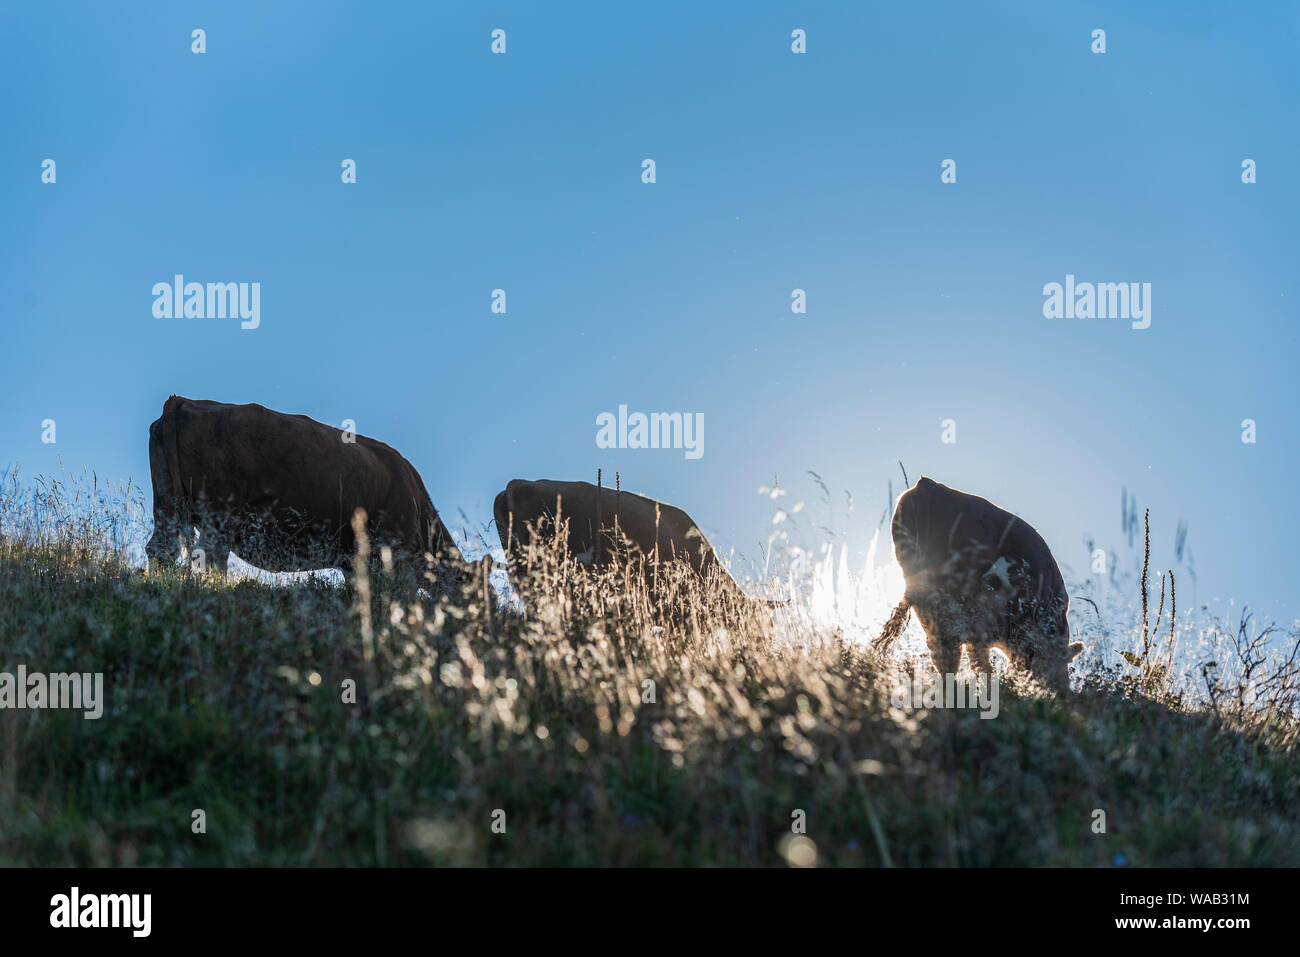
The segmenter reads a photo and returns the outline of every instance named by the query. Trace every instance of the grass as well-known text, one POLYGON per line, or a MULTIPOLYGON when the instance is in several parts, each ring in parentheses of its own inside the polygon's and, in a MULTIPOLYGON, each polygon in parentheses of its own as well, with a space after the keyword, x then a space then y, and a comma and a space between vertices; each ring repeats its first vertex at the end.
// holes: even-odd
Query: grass
MULTIPOLYGON (((770 628, 708 588, 665 574, 676 601, 672 612, 656 613, 635 568, 594 576, 539 553, 543 594, 524 615, 496 605, 480 578, 437 600, 416 596, 378 563, 364 563, 346 586, 236 584, 175 569, 148 574, 121 559, 121 509, 94 492, 89 510, 61 507, 71 492, 56 485, 36 499, 0 498, 0 670, 103 672, 108 702, 99 721, 68 711, 0 710, 0 865, 468 865, 1173 866, 1300 865, 1294 657, 1271 655, 1249 620, 1214 637, 1215 665, 1181 677, 1143 662, 1094 668, 1064 697, 1018 683, 1003 683, 999 717, 982 721, 976 711, 904 711, 889 704, 900 665, 831 630, 804 625, 770 628), (1105 812, 1105 833, 1094 833, 1097 809, 1105 812)), ((1142 651, 1144 622, 1111 627, 1142 651)))

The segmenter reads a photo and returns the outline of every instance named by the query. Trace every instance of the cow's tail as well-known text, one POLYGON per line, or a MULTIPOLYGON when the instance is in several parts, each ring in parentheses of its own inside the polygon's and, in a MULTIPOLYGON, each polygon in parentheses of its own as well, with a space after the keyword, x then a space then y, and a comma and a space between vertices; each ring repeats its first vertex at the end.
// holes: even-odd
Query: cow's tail
POLYGON ((166 466, 169 473, 174 501, 174 517, 184 530, 194 522, 191 494, 193 490, 185 486, 179 448, 179 408, 183 401, 179 396, 171 395, 164 405, 162 419, 161 436, 166 466))
POLYGON ((178 536, 182 543, 189 542, 193 516, 188 497, 182 481, 177 433, 177 406, 181 400, 174 395, 167 400, 161 416, 151 424, 149 431, 149 453, 153 495, 154 530, 145 546, 151 568, 155 562, 166 564, 168 557, 174 558, 178 536))
POLYGON ((1092 599, 1085 596, 1073 596, 1069 599, 1072 601, 1081 601, 1086 602, 1093 607, 1095 613, 1100 620, 1100 612, 1097 605, 1092 599))
POLYGON ((184 499, 191 490, 184 488, 179 459, 178 422, 178 409, 181 399, 173 394, 165 403, 162 416, 161 437, 166 465, 170 475, 173 493, 184 499))
POLYGON ((888 620, 885 624, 880 635, 873 643, 874 649, 886 654, 905 628, 911 605, 905 597, 896 607, 888 620))

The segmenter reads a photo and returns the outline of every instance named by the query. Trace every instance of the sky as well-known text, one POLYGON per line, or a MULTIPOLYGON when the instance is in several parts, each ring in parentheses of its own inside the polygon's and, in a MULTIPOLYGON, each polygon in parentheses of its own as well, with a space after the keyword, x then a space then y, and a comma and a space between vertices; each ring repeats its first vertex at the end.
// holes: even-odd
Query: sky
POLYGON ((32 476, 83 470, 149 487, 148 427, 170 394, 262 405, 355 429, 395 446, 416 466, 449 526, 483 530, 495 496, 511 478, 610 479, 686 509, 733 563, 760 562, 780 506, 793 541, 811 547, 833 535, 860 557, 906 470, 991 499, 1035 525, 1066 569, 1089 575, 1088 540, 1119 549, 1121 489, 1152 510, 1153 564, 1170 568, 1179 520, 1195 563, 1194 601, 1246 603, 1284 624, 1297 619, 1297 365, 1300 5, 1179 3, 719 3, 129 3, 0 3, 0 381, 0 464, 32 476), (599 448, 596 418, 619 409, 703 415, 703 451, 599 448), (185 281, 261 283, 259 321, 156 317, 154 284, 185 281), (1150 284, 1150 327, 1119 318, 1048 318, 1044 286, 1074 281, 1150 284), (758 494, 777 480, 787 496, 758 494))

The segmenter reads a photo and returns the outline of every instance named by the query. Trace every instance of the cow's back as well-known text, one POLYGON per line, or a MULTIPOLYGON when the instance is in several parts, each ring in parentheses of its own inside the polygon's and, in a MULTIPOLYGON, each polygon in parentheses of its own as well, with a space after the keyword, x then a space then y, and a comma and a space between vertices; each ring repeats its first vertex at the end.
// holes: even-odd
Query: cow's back
POLYGON ((494 515, 504 550, 517 557, 521 546, 532 540, 533 530, 541 525, 548 544, 561 544, 568 556, 589 564, 607 565, 618 559, 641 558, 648 563, 683 560, 701 577, 723 570, 707 538, 683 509, 638 494, 576 481, 514 479, 494 502, 494 515), (568 537, 561 543, 557 542, 554 524, 557 513, 568 537))
POLYGON ((1047 545, 1037 531, 1024 520, 981 497, 950 488, 923 476, 898 502, 891 527, 898 562, 908 580, 916 580, 921 589, 938 580, 951 583, 975 570, 980 577, 999 558, 1029 566, 1042 579, 1044 594, 1065 595, 1064 580, 1047 545))

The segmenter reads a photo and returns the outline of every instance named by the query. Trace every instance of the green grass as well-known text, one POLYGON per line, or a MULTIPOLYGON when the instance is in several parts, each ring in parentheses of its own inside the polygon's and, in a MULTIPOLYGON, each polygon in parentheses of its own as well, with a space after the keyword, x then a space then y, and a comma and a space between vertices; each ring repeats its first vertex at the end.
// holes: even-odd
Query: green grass
POLYGON ((107 706, 99 721, 62 711, 0 710, 0 865, 782 865, 815 852, 817 865, 1300 866, 1300 763, 1292 712, 1256 704, 1233 706, 1226 691, 1193 706, 1185 689, 1120 674, 1096 674, 1068 697, 1004 683, 999 718, 981 721, 976 711, 903 712, 888 704, 898 665, 828 636, 774 634, 701 592, 679 614, 657 619, 627 582, 551 569, 553 596, 526 617, 491 608, 474 586, 449 599, 401 602, 382 571, 359 587, 233 585, 176 571, 146 575, 74 535, 0 538, 0 670, 104 672, 107 706), (374 653, 368 662, 358 594, 369 588, 374 653), (806 815, 807 834, 795 840, 790 827, 796 809, 806 815), (346 679, 357 682, 356 704, 340 700, 346 679), (206 813, 206 833, 191 832, 193 810, 206 813), (1093 834, 1094 808, 1106 813, 1106 834, 1093 834), (505 811, 505 834, 491 828, 496 810, 505 811), (643 701, 646 680, 654 681, 655 701, 643 701))

